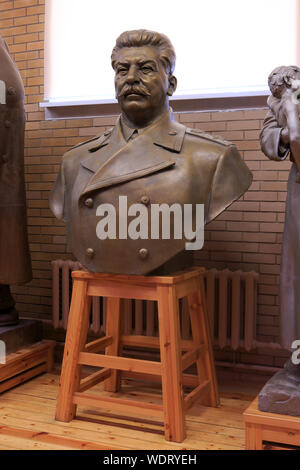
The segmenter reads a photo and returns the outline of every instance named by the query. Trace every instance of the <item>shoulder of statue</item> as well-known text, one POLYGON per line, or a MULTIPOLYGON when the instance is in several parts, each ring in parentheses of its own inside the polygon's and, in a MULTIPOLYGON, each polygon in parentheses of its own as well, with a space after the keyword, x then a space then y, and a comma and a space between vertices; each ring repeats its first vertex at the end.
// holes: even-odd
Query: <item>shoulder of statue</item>
POLYGON ((215 143, 224 147, 229 147, 233 145, 233 143, 229 141, 226 140, 220 136, 217 136, 209 134, 199 129, 186 128, 186 134, 189 135, 195 136, 210 142, 215 143))
POLYGON ((94 151, 94 149, 97 149, 99 145, 100 145, 109 138, 112 132, 113 128, 111 128, 106 130, 103 134, 100 134, 88 140, 79 143, 69 149, 66 153, 72 152, 74 150, 79 149, 83 151, 90 150, 90 151, 94 151))

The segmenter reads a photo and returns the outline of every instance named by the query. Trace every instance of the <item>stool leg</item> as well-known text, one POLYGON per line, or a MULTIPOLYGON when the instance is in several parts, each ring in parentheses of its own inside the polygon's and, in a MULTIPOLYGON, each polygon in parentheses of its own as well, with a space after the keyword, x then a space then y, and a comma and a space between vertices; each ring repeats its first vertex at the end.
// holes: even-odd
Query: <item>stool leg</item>
POLYGON ((203 404, 214 407, 218 406, 220 401, 219 398, 217 382, 214 361, 214 357, 209 324, 205 301, 205 294, 203 282, 203 279, 200 275, 199 280, 199 289, 188 296, 188 301, 190 313, 193 341, 197 346, 204 343, 207 347, 205 354, 196 361, 199 383, 209 379, 210 385, 209 394, 202 402, 203 404))
POLYGON ((74 280, 71 304, 68 321, 67 333, 66 338, 59 391, 56 410, 56 420, 67 422, 72 420, 76 413, 76 405, 73 404, 73 393, 79 390, 81 367, 78 363, 79 354, 84 348, 86 341, 89 323, 89 316, 91 301, 91 297, 87 297, 87 280, 74 280))
MULTIPOLYGON (((120 348, 121 321, 121 298, 107 298, 106 331, 106 336, 113 336, 113 343, 105 348, 105 354, 110 355, 117 356, 121 353, 120 348)), ((116 392, 120 390, 121 380, 120 370, 111 370, 111 374, 109 378, 104 381, 104 390, 111 392, 116 392)))
POLYGON ((184 400, 182 381, 181 350, 180 345, 180 329, 178 300, 176 296, 175 288, 167 286, 158 286, 158 311, 159 323, 160 349, 162 369, 162 389, 165 427, 165 436, 166 440, 177 442, 181 442, 186 438, 185 427, 184 407, 183 398, 184 400))

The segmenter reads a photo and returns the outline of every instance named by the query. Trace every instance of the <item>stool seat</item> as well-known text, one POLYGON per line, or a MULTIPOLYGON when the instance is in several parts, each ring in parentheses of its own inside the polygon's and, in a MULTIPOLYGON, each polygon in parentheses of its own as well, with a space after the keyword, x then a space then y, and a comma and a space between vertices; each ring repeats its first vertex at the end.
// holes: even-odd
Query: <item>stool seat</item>
POLYGON ((56 421, 71 421, 76 415, 76 405, 101 407, 129 414, 135 411, 150 417, 159 417, 164 421, 165 439, 176 442, 181 442, 186 438, 185 421, 185 411, 197 401, 209 406, 219 406, 219 399, 208 318, 206 313, 203 268, 194 268, 169 276, 143 276, 94 273, 83 271, 75 271, 71 274, 74 280, 56 412, 56 421), (103 380, 105 391, 116 392, 120 391, 122 371, 145 379, 155 377, 161 379, 163 405, 135 401, 112 396, 104 396, 86 393, 87 390, 103 380), (157 301, 158 308, 159 337, 146 336, 124 335, 122 325, 122 299, 135 299, 157 301), (86 344, 92 295, 107 297, 107 312, 105 336, 86 344), (160 350, 160 362, 123 357, 122 350, 124 346, 141 346, 145 348, 156 348, 160 350), (179 300, 187 296, 192 333, 192 340, 182 340, 180 330, 179 300), (81 380, 81 365, 95 366, 102 369, 81 380), (197 375, 182 373, 195 363, 197 370, 197 375), (184 384, 193 389, 184 397, 184 384), (98 354, 103 348, 106 354, 98 354))

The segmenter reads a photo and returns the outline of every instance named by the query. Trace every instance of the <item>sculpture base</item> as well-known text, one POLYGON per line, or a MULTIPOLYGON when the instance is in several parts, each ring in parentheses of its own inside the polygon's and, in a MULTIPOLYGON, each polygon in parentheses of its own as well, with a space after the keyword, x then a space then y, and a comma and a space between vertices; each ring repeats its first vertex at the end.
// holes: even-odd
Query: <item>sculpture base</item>
POLYGON ((300 418, 292 416, 265 412, 260 411, 258 408, 258 399, 257 397, 246 410, 243 414, 243 418, 245 423, 246 439, 246 450, 287 450, 300 450, 300 418))
POLYGON ((292 416, 300 416, 300 366, 295 366, 289 360, 285 365, 283 370, 276 373, 265 385, 258 396, 258 408, 260 411, 280 414, 292 416))
POLYGON ((7 354, 14 352, 25 346, 41 341, 42 337, 42 322, 34 320, 22 320, 21 318, 17 325, 7 326, 0 326, 0 340, 4 341, 6 349, 7 354))

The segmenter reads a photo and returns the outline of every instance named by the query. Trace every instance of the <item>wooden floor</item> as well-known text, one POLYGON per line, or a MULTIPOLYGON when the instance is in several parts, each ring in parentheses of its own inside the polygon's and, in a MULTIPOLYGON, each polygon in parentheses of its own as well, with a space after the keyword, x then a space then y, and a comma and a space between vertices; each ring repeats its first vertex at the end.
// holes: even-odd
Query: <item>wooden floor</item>
MULTIPOLYGON (((126 417, 115 416, 97 409, 78 408, 78 417, 70 423, 57 422, 54 418, 59 379, 59 373, 44 374, 0 395, 0 450, 33 450, 62 450, 85 449, 101 450, 105 449, 114 450, 160 450, 164 449, 229 450, 243 450, 245 443, 244 423, 242 417, 243 412, 254 398, 258 390, 253 387, 249 392, 249 385, 239 383, 238 385, 220 386, 221 394, 221 406, 217 408, 208 408, 197 405, 190 409, 186 417, 187 433, 187 439, 180 444, 165 441, 162 424, 154 419, 146 424, 137 416, 131 416, 130 422, 126 417)), ((123 387, 124 393, 123 397, 138 400, 147 400, 160 404, 160 390, 156 388, 150 388, 144 384, 128 382, 123 387)), ((99 392, 103 387, 99 385, 90 391, 99 392)))

